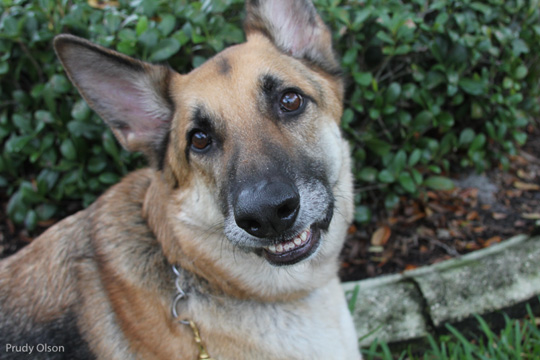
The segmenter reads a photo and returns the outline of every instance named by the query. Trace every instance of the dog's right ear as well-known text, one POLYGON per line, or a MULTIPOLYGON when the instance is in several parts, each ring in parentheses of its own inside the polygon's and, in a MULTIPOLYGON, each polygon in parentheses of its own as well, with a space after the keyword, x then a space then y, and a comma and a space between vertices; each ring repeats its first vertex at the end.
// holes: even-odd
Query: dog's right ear
POLYGON ((169 81, 174 72, 167 67, 146 63, 94 44, 81 38, 66 34, 57 36, 54 40, 54 48, 69 77, 86 101, 108 124, 123 147, 130 151, 142 151, 153 166, 160 167, 166 147, 174 110, 174 105, 169 95, 169 81))
POLYGON ((332 35, 318 14, 311 0, 246 0, 246 16, 244 27, 248 40, 251 34, 258 33, 262 34, 269 38, 279 50, 295 58, 308 61, 333 75, 341 75, 339 62, 332 48, 332 35))

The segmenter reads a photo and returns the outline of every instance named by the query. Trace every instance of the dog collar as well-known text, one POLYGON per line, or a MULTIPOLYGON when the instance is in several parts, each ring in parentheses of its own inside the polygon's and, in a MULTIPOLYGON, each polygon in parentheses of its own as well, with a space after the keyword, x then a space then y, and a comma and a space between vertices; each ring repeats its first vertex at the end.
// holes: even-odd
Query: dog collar
POLYGON ((174 273, 176 277, 175 281, 175 285, 177 292, 174 299, 172 303, 171 310, 173 318, 181 324, 185 325, 189 325, 193 333, 195 341, 199 349, 198 360, 216 360, 211 358, 207 351, 201 338, 199 330, 194 321, 187 319, 181 319, 177 311, 177 307, 179 302, 187 297, 186 293, 183 290, 180 285, 181 280, 179 271, 174 264, 172 267, 174 273))

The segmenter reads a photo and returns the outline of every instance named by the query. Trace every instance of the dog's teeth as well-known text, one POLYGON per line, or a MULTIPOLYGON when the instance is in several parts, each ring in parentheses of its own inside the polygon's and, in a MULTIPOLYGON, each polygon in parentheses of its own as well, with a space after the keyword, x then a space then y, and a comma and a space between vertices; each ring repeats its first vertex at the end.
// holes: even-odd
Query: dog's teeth
POLYGON ((275 245, 269 245, 266 250, 274 254, 280 254, 284 252, 288 252, 297 248, 306 243, 309 236, 309 230, 305 230, 299 235, 295 238, 289 241, 285 242, 275 245))

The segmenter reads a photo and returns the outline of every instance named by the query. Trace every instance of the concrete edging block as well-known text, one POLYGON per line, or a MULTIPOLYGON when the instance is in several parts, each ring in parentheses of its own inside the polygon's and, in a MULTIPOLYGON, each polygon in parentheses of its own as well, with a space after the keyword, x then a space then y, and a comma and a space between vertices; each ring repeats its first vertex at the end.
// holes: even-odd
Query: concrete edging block
POLYGON ((540 237, 531 237, 520 235, 488 248, 437 264, 409 271, 402 274, 386 276, 355 282, 344 283, 343 288, 350 293, 357 285, 359 289, 353 314, 354 321, 363 346, 367 345, 376 339, 392 342, 410 340, 425 337, 431 325, 438 327, 448 323, 455 323, 469 318, 474 314, 485 314, 526 301, 540 294, 540 237))

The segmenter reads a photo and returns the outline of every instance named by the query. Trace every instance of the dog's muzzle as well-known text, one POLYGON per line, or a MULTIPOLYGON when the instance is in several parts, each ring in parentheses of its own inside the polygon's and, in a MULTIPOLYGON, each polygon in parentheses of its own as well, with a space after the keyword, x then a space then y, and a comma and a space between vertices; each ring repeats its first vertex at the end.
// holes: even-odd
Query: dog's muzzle
POLYGON ((262 247, 262 254, 267 261, 274 265, 292 265, 308 257, 316 251, 319 246, 321 237, 321 230, 326 230, 332 218, 333 212, 333 205, 329 205, 326 217, 322 221, 314 223, 299 231, 294 229, 300 209, 301 201, 299 192, 294 182, 281 178, 259 180, 252 184, 243 186, 236 195, 233 202, 234 216, 237 225, 249 234, 260 239, 268 245, 262 247))

